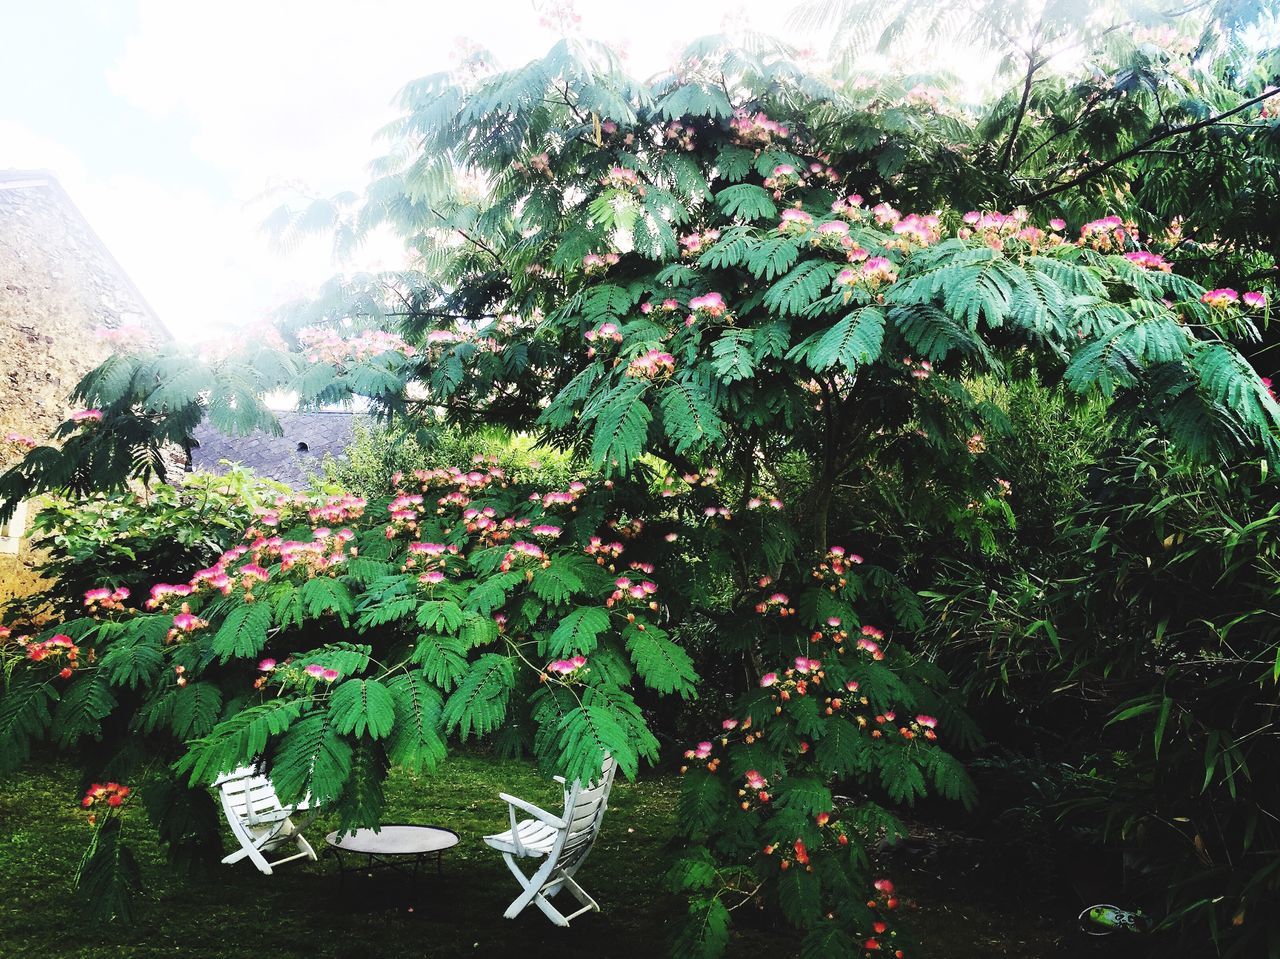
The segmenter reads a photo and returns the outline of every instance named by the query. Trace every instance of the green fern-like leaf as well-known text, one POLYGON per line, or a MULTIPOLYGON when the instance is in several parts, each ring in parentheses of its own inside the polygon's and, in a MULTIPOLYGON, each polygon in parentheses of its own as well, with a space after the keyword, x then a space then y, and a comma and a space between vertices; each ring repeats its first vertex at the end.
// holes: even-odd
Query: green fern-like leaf
POLYGON ((60 746, 67 748, 86 735, 101 737, 101 722, 116 708, 117 701, 110 691, 106 675, 99 672, 75 680, 62 694, 53 717, 53 730, 60 746))
POLYGON ((559 605, 585 589, 585 583, 567 556, 556 556, 550 560, 549 564, 535 569, 530 584, 533 594, 550 603, 559 605))
POLYGON ((51 682, 40 683, 23 680, 12 682, 0 697, 0 773, 15 769, 29 758, 31 743, 44 735, 53 721, 51 707, 58 699, 58 693, 51 682))
POLYGON ((607 473, 615 471, 628 473, 633 463, 643 450, 652 416, 643 398, 650 385, 647 380, 627 379, 608 393, 596 418, 591 449, 591 458, 594 465, 607 473))
POLYGON ((244 709, 219 722, 208 735, 188 743, 188 749, 175 766, 177 773, 188 776, 191 786, 211 784, 220 775, 245 764, 263 754, 271 738, 282 735, 301 714, 302 706, 295 700, 273 699, 264 703, 244 709))
POLYGON ((752 330, 728 330, 712 344, 712 366, 718 376, 726 383, 749 379, 755 372, 755 362, 752 348, 753 340, 752 330))
POLYGON ((373 679, 352 679, 338 685, 332 692, 329 703, 329 721, 338 732, 345 735, 368 736, 375 740, 389 735, 395 725, 395 699, 385 684, 373 679))
POLYGON ((693 375, 682 375, 668 382, 660 392, 660 406, 664 431, 672 443, 677 453, 682 454, 718 443, 724 438, 723 422, 703 385, 693 375))
POLYGON ((695 687, 698 677, 691 658, 682 648, 668 638, 667 634, 655 626, 632 623, 624 632, 624 642, 638 673, 648 686, 663 694, 677 692, 684 698, 688 699, 696 696, 695 687))
POLYGON ((309 618, 319 618, 327 614, 337 614, 345 626, 349 623, 349 617, 354 611, 354 605, 348 588, 339 580, 324 576, 320 576, 307 580, 299 590, 300 603, 309 618))
POLYGON ((599 635, 610 628, 610 618, 604 610, 594 607, 578 607, 564 616, 548 639, 542 653, 550 657, 561 658, 576 654, 587 654, 595 649, 599 635))
POLYGON ((265 602, 234 607, 212 639, 212 650, 223 664, 233 658, 245 659, 255 657, 266 644, 269 630, 272 624, 272 610, 265 602))
POLYGON ((792 350, 788 358, 797 359, 803 358, 811 369, 821 372, 838 365, 851 372, 862 366, 876 361, 880 356, 884 340, 885 318, 883 311, 868 305, 848 315, 826 331, 809 338, 792 350))
POLYGON ((311 715, 293 724, 284 735, 270 771, 271 777, 282 802, 287 805, 296 804, 308 795, 318 805, 331 803, 339 798, 350 774, 352 763, 352 747, 334 728, 324 713, 311 715))
POLYGON ((387 746, 388 756, 391 761, 415 774, 434 769, 445 756, 445 745, 440 733, 442 699, 438 691, 432 688, 418 675, 410 673, 392 678, 387 684, 395 702, 395 724, 387 746))
POLYGON ((451 690, 467 672, 466 642, 460 637, 428 632, 420 635, 411 660, 421 666, 423 674, 432 684, 445 690, 451 690))
POLYGON ((193 682, 177 689, 172 696, 171 728, 175 736, 182 740, 204 736, 214 729, 221 713, 223 701, 221 690, 214 684, 207 682, 193 682))
POLYGON ((777 208, 769 192, 759 186, 742 183, 725 188, 716 194, 716 203, 728 217, 750 221, 762 219, 775 219, 778 214, 777 208))
POLYGON ((458 733, 464 741, 469 735, 483 736, 496 730, 506 718, 508 702, 514 681, 514 672, 510 658, 493 653, 482 655, 471 664, 459 685, 446 702, 442 714, 446 731, 458 733))
POLYGON ((763 302, 766 307, 781 316, 802 314, 816 301, 829 291, 832 279, 840 268, 838 264, 825 260, 812 259, 801 262, 773 284, 765 294, 763 302))

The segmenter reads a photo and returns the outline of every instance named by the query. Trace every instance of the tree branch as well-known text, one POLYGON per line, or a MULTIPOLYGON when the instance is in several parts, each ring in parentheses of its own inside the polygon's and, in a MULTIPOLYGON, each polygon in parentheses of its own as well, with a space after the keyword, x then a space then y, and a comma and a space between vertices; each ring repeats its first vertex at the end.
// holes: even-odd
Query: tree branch
POLYGON ((1151 146, 1177 136, 1195 131, 1215 124, 1222 120, 1241 112, 1280 93, 1280 88, 1265 92, 1247 100, 1235 107, 1208 118, 1155 134, 1128 150, 1077 175, 1066 181, 1041 191, 1028 198, 1026 202, 1034 202, 1073 188, 1107 170, 1123 162, 1147 151, 1151 146))
POLYGON ((1015 142, 1026 113, 1036 71, 1044 64, 1044 60, 1038 59, 1036 50, 1032 49, 1028 55, 1028 65, 1023 86, 1020 102, 1007 139, 1001 152, 998 162, 998 169, 1002 172, 1007 170, 1012 159, 1015 142))

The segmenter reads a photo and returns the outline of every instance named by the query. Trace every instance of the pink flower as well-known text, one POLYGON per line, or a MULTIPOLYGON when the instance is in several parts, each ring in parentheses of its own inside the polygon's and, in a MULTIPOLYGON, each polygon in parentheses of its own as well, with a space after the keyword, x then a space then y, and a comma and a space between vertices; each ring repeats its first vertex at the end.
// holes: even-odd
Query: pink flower
POLYGON ((705 758, 711 754, 712 750, 712 743, 708 741, 703 741, 698 744, 695 750, 695 757, 701 759, 705 758))
POLYGON ((778 228, 781 231, 787 231, 791 226, 808 227, 813 223, 813 217, 805 211, 797 208, 785 208, 781 214, 781 221, 778 228))
POLYGON ((717 292, 711 292, 695 297, 689 301, 689 307, 693 312, 701 311, 713 316, 719 316, 723 314, 726 308, 722 295, 717 292))
POLYGON ((305 668, 305 674, 314 678, 322 678, 326 668, 318 663, 310 663, 305 668))
POLYGON ((1051 229, 1055 231, 1061 231, 1065 229, 1066 225, 1065 220, 1058 218, 1054 218, 1049 220, 1048 224, 1051 229))
POLYGON ((102 420, 103 414, 101 410, 97 409, 87 409, 73 413, 71 417, 72 421, 77 423, 81 422, 92 421, 97 422, 102 420))
POLYGON ((37 445, 36 441, 22 434, 15 432, 11 432, 5 435, 5 440, 23 447, 29 449, 33 448, 37 445))
POLYGON ((445 575, 443 571, 437 570, 432 570, 425 573, 420 576, 420 581, 429 584, 434 585, 444 581, 445 575))
POLYGON ((817 229, 818 233, 824 235, 847 235, 850 229, 849 225, 845 221, 837 220, 823 222, 817 229))
POLYGON ((241 568, 241 573, 247 581, 252 580, 257 580, 263 582, 267 581, 269 577, 269 572, 263 567, 257 564, 250 563, 241 568))
POLYGON ((938 722, 936 718, 926 714, 922 714, 915 717, 916 723, 923 727, 931 729, 935 728, 938 722))
POLYGON ((749 787, 757 791, 763 788, 767 785, 767 780, 756 770, 752 769, 747 771, 744 777, 746 782, 749 787))
POLYGON ((1147 251, 1133 251, 1124 254, 1124 258, 1144 270, 1155 270, 1163 272, 1171 272, 1172 266, 1163 256, 1147 251))
POLYGON ((737 720, 732 718, 723 720, 722 725, 722 729, 726 731, 730 731, 736 728, 739 724, 737 720))
POLYGON ((873 286, 882 282, 889 283, 897 279, 897 268, 888 258, 878 256, 867 259, 862 265, 861 269, 863 279, 867 280, 873 286))
POLYGON ((1261 308, 1266 306, 1267 302, 1267 298, 1265 292, 1255 291, 1251 291, 1243 294, 1242 299, 1245 305, 1254 308, 1261 308))
POLYGON ((776 684, 778 680, 778 676, 776 672, 770 672, 762 676, 760 680, 760 686, 766 688, 776 684))
POLYGON ((1205 292, 1201 298, 1202 302, 1214 308, 1225 308, 1239 301, 1239 295, 1236 290, 1229 288, 1220 288, 1205 292))
POLYGON ((336 669, 330 668, 323 668, 320 674, 320 677, 323 681, 331 683, 339 678, 339 673, 336 669))
POLYGON ((205 627, 206 623, 193 614, 187 613, 180 613, 174 617, 173 624, 173 629, 183 632, 189 632, 205 627))
POLYGON ((277 664, 275 659, 269 658, 264 658, 258 665, 259 671, 265 672, 269 672, 275 669, 277 664))

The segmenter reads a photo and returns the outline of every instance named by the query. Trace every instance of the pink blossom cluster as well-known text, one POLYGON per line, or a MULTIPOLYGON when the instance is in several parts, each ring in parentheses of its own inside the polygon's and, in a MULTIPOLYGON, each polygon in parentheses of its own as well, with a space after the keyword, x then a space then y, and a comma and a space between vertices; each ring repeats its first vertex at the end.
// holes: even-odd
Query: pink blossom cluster
POLYGON ((863 208, 864 199, 860 194, 854 193, 844 197, 839 198, 832 203, 831 211, 837 215, 853 221, 862 220, 866 214, 863 208))
POLYGON ((358 519, 362 516, 367 504, 364 498, 350 494, 340 494, 327 497, 318 505, 308 510, 308 516, 312 522, 343 523, 358 519))
POLYGON ((782 210, 778 229, 779 233, 804 233, 813 225, 814 219, 812 215, 805 211, 796 207, 789 207, 782 210))
POLYGON ((561 505, 571 505, 584 494, 587 488, 585 484, 580 481, 572 481, 566 490, 560 491, 549 491, 540 495, 536 493, 531 494, 529 498, 531 502, 541 501, 544 509, 561 505))
POLYGON ((121 611, 125 608, 123 603, 130 595, 130 590, 124 587, 114 588, 101 587, 85 591, 82 604, 87 607, 91 613, 110 611, 121 611))
POLYGON ((933 369, 931 362, 927 360, 917 361, 910 357, 905 357, 903 362, 912 377, 919 380, 926 380, 932 375, 933 369))
POLYGON ((62 679, 69 678, 76 667, 80 652, 79 648, 67 634, 56 634, 46 640, 24 644, 21 638, 18 645, 26 645, 26 657, 33 662, 66 659, 66 664, 59 674, 62 679))
POLYGON ((763 186, 773 191, 774 199, 780 199, 786 191, 806 185, 806 180, 802 171, 798 171, 794 165, 784 163, 775 166, 771 174, 763 180, 763 186))
POLYGON ((692 232, 681 237, 679 243, 683 256, 695 256, 700 254, 716 242, 721 237, 721 232, 713 227, 705 230, 692 232))
POLYGON ((338 365, 354 362, 360 362, 385 353, 397 352, 407 357, 414 356, 415 350, 398 334, 381 330, 368 330, 345 338, 333 329, 313 327, 300 331, 298 338, 309 362, 326 362, 338 365))
POLYGON ((602 538, 598 536, 591 536, 584 551, 587 555, 594 556, 598 565, 605 565, 607 561, 616 559, 622 554, 624 547, 622 543, 617 541, 608 543, 603 542, 602 538))
POLYGON ((671 375, 675 367, 675 359, 672 354, 652 347, 647 351, 632 359, 627 366, 626 375, 636 378, 651 379, 660 379, 671 375))
POLYGON ((623 341, 623 336, 616 324, 611 322, 607 322, 594 329, 589 330, 583 335, 587 342, 594 343, 598 340, 603 341, 619 343, 623 341))
MULTIPOLYGON (((667 313, 675 312, 679 310, 679 302, 673 298, 666 298, 659 304, 657 308, 660 312, 667 313)), ((644 315, 648 315, 652 313, 655 308, 651 301, 646 301, 639 306, 640 312, 644 315)))
POLYGON ((620 166, 615 164, 600 181, 603 186, 614 188, 623 189, 637 186, 641 180, 636 170, 620 166))
POLYGON ((542 152, 531 156, 527 164, 516 160, 512 165, 513 170, 519 173, 527 173, 552 179, 554 175, 551 169, 549 153, 542 152))
POLYGON ((22 448, 29 449, 34 448, 37 444, 35 440, 23 434, 16 432, 11 432, 6 434, 4 438, 6 442, 14 444, 22 448))
POLYGON ((101 410, 97 409, 86 409, 72 413, 70 418, 74 423, 99 422, 103 419, 103 414, 101 410))
POLYGON ((754 510, 767 506, 772 509, 776 510, 780 510, 784 509, 784 503, 776 497, 766 499, 759 497, 750 497, 746 505, 747 510, 754 510))
POLYGON ((170 600, 177 598, 184 599, 194 593, 194 588, 189 584, 174 584, 161 583, 151 586, 150 595, 145 604, 146 608, 152 610, 164 608, 170 600))
POLYGON ((1201 301, 1212 308, 1224 309, 1239 302, 1239 294, 1236 290, 1229 288, 1220 288, 1207 291, 1201 296, 1201 301))
POLYGON ((763 600, 755 605, 755 611, 765 616, 771 612, 777 612, 779 616, 784 617, 795 614, 795 609, 789 605, 790 600, 787 594, 782 592, 774 592, 763 600))
POLYGON ((523 541, 514 542, 504 556, 499 568, 502 572, 510 571, 514 566, 536 563, 543 563, 547 561, 546 555, 539 545, 523 541))
POLYGON ((563 677, 569 676, 583 669, 586 665, 587 661, 586 657, 581 655, 577 655, 572 658, 557 660, 550 663, 546 668, 546 672, 558 674, 563 677))
POLYGON ((730 121, 730 127, 739 143, 750 146, 762 147, 767 146, 775 139, 788 139, 790 130, 787 125, 771 120, 762 112, 753 113, 740 109, 730 121))
POLYGON ((1102 252, 1121 252, 1130 241, 1137 241, 1137 230, 1131 226, 1126 226, 1121 216, 1111 215, 1084 224, 1081 228, 1080 244, 1102 252))
POLYGON ((670 121, 663 132, 663 136, 668 145, 674 145, 685 151, 691 151, 695 148, 694 136, 696 131, 693 127, 676 121, 670 121))
POLYGON ((939 222, 938 216, 931 214, 927 215, 909 214, 896 221, 892 228, 894 233, 906 244, 906 248, 913 244, 922 247, 928 246, 938 241, 940 237, 939 222))
POLYGON ((870 654, 873 660, 879 661, 884 659, 885 654, 878 643, 884 639, 884 633, 874 626, 866 625, 861 628, 861 635, 856 644, 856 648, 870 654))
POLYGON ((616 265, 620 259, 619 254, 611 251, 604 254, 587 254, 582 259, 582 267, 585 275, 594 275, 606 272, 612 266, 616 265))
POLYGON ((618 604, 629 602, 645 602, 655 611, 658 607, 656 601, 650 598, 657 592, 657 585, 649 580, 635 580, 626 576, 621 576, 614 581, 615 589, 606 600, 606 606, 610 608, 618 604))
POLYGON ((856 269, 847 267, 840 270, 835 277, 835 286, 849 289, 863 284, 873 291, 881 285, 894 282, 898 275, 897 266, 887 258, 880 255, 862 260, 860 268, 856 269))
POLYGON ((310 663, 304 669, 305 674, 312 679, 317 679, 326 683, 331 683, 337 680, 340 676, 338 670, 324 666, 318 663, 310 663))
POLYGON ((1171 272, 1172 266, 1164 257, 1158 254, 1143 250, 1124 253, 1124 259, 1143 270, 1151 270, 1161 272, 1171 272))

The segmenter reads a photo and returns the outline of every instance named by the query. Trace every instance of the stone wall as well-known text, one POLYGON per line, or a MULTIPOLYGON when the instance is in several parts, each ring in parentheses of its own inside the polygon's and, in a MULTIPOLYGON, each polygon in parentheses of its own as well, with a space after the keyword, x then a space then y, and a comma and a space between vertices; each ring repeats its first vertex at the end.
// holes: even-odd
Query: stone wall
MULTIPOLYGON (((168 339, 170 335, 54 178, 39 172, 0 171, 0 470, 11 466, 25 451, 3 438, 12 432, 43 442, 71 410, 67 397, 81 377, 108 356, 110 348, 94 331, 137 326, 147 339, 168 339)), ((15 591, 26 591, 35 585, 26 555, 0 557, 0 602, 15 591)))

